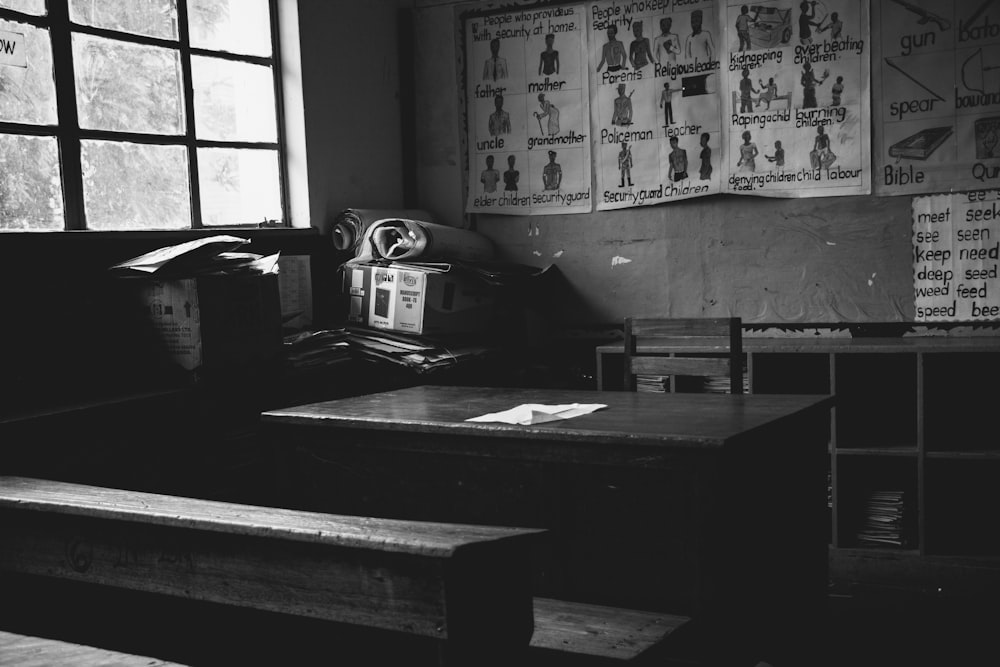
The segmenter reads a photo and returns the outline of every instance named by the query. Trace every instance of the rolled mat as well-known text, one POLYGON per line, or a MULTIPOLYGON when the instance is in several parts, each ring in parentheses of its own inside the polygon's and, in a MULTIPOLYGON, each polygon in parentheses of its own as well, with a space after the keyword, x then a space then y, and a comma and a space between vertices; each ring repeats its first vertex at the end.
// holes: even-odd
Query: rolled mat
POLYGON ((366 231, 374 223, 381 220, 397 218, 432 221, 431 216, 426 211, 415 209, 368 209, 348 208, 338 213, 334 219, 331 234, 332 240, 336 249, 346 251, 357 252, 366 231))
POLYGON ((417 220, 402 218, 378 220, 366 229, 356 260, 380 260, 422 262, 473 262, 489 260, 494 257, 494 246, 489 238, 473 231, 417 220))

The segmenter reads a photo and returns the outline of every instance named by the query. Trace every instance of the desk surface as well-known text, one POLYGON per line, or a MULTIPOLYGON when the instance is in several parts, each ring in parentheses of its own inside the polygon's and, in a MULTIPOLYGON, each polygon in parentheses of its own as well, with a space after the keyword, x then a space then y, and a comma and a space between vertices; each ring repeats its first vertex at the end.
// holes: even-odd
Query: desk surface
POLYGON ((556 440, 595 444, 669 445, 673 447, 719 448, 739 437, 798 413, 828 409, 834 403, 831 396, 811 395, 648 394, 644 393, 575 390, 420 386, 405 389, 269 411, 262 414, 264 424, 327 425, 332 428, 359 428, 374 431, 394 431, 551 441, 556 440), (525 403, 555 404, 578 403, 600 403, 608 406, 588 415, 530 426, 464 421, 469 418, 512 408, 525 403))

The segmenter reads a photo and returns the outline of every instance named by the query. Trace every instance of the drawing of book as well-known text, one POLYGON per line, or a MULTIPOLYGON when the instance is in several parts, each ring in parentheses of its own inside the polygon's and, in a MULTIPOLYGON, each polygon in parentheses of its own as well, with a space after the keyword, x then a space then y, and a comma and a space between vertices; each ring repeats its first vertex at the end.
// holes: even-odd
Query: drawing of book
POLYGON ((889 149, 889 155, 898 159, 906 158, 911 159, 926 160, 953 132, 952 127, 935 127, 922 130, 893 144, 889 149))

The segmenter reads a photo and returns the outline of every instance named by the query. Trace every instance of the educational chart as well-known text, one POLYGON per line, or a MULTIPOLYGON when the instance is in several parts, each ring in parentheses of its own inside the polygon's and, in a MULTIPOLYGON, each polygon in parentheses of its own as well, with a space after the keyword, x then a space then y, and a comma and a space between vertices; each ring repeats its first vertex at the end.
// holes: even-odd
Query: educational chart
POLYGON ((723 28, 724 69, 723 88, 729 157, 723 166, 726 192, 781 197, 808 197, 862 194, 871 193, 869 53, 869 3, 865 0, 778 1, 755 4, 727 0, 723 28))
POLYGON ((997 275, 1000 264, 1000 190, 970 192, 918 197, 913 199, 913 265, 916 322, 1000 320, 1000 280, 997 275))
POLYGON ((467 211, 513 214, 550 214, 588 212, 592 209, 588 78, 584 60, 588 51, 584 5, 561 5, 470 17, 465 23, 470 177, 467 211))
POLYGON ((876 194, 885 195, 939 192, 968 188, 970 182, 982 187, 1000 186, 1000 3, 990 0, 884 0, 875 4, 874 27, 880 38, 873 52, 873 64, 881 95, 875 108, 876 144, 876 194))
POLYGON ((590 110, 596 180, 596 209, 605 210, 661 203, 720 192, 721 128, 718 88, 720 62, 718 48, 718 4, 712 0, 621 0, 588 3, 586 20, 589 33, 590 110))

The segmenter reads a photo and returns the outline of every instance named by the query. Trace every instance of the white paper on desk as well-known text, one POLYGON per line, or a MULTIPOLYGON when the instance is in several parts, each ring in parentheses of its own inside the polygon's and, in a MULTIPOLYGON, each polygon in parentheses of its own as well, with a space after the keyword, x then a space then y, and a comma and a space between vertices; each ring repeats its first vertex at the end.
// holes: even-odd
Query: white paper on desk
POLYGON ((572 404, 553 405, 535 404, 523 404, 505 411, 487 414, 465 420, 471 422, 499 422, 520 425, 533 425, 563 419, 567 419, 587 414, 607 406, 603 404, 584 404, 574 403, 572 404))

